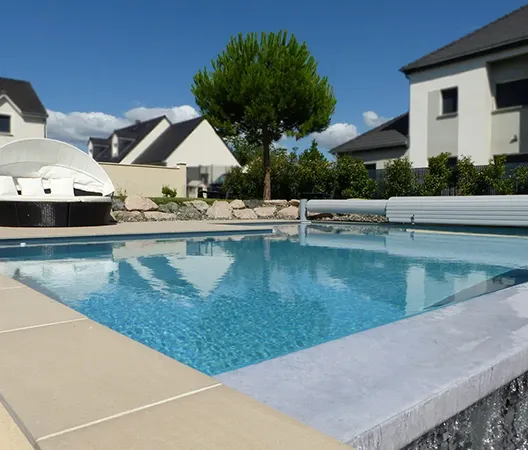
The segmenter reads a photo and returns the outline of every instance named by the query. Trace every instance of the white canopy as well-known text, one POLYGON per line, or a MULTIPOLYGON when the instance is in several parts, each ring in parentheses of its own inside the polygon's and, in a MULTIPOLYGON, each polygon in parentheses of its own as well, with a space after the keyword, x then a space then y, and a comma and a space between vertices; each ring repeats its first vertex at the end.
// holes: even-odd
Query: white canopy
POLYGON ((0 175, 15 177, 53 179, 73 178, 75 188, 90 192, 99 193, 105 196, 111 195, 115 190, 111 180, 102 167, 85 152, 69 144, 51 139, 39 138, 32 138, 14 141, 0 147, 0 175))

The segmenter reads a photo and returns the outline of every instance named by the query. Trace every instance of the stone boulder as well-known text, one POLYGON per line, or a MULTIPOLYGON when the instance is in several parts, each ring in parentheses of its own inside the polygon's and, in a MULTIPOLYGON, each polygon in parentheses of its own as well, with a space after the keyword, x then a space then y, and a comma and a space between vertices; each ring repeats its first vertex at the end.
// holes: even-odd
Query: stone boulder
POLYGON ((227 201, 215 201, 213 205, 208 209, 206 215, 208 219, 219 220, 227 220, 232 218, 232 209, 230 205, 227 201))
POLYGON ((184 205, 189 205, 195 208, 198 212, 203 213, 201 214, 206 213, 209 208, 209 205, 203 200, 192 200, 194 201, 189 201, 184 203, 184 205))
POLYGON ((113 198, 112 201, 112 210, 115 211, 122 211, 126 210, 125 205, 125 204, 121 199, 113 198))
POLYGON ((274 206, 270 206, 266 207, 260 207, 254 208, 254 212, 255 212, 258 218, 273 218, 276 211, 276 207, 274 206))
POLYGON ((113 212, 114 219, 118 222, 140 222, 145 220, 145 217, 143 213, 138 211, 117 211, 113 212))
POLYGON ((125 200, 125 207, 127 211, 154 211, 158 210, 158 206, 151 199, 143 197, 139 195, 130 195, 125 200))
POLYGON ((295 206, 299 207, 300 205, 300 200, 295 199, 291 199, 288 203, 289 206, 295 206))
POLYGON ((246 208, 246 207, 245 203, 241 200, 233 200, 230 204, 230 205, 233 210, 237 210, 246 208))
POLYGON ((158 211, 166 213, 175 213, 179 210, 180 206, 178 203, 172 202, 168 202, 168 203, 160 205, 158 209, 158 211))
POLYGON ((203 214, 201 213, 194 207, 185 203, 177 210, 176 215, 178 220, 202 220, 203 218, 203 214))
POLYGON ((299 215, 299 208, 295 206, 288 206, 288 207, 281 209, 276 215, 278 218, 283 219, 288 219, 293 220, 298 219, 299 215))
POLYGON ((272 206, 281 207, 288 206, 288 201, 286 200, 265 200, 263 204, 263 206, 272 206))
POLYGON ((244 203, 247 209, 248 208, 253 209, 259 207, 263 205, 263 201, 261 200, 244 200, 244 203))
POLYGON ((146 220, 151 221, 165 221, 176 220, 177 216, 173 213, 169 213, 157 211, 148 211, 144 213, 146 220))
POLYGON ((254 210, 250 209, 234 209, 233 212, 233 217, 236 219, 242 220, 246 220, 257 219, 257 215, 254 210))

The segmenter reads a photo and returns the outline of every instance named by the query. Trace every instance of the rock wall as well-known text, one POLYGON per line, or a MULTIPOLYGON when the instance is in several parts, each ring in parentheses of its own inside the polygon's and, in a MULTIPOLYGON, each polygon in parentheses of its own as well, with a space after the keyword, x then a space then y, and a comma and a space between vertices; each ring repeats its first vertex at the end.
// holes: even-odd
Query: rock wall
MULTIPOLYGON (((219 200, 210 205, 203 200, 195 200, 183 202, 169 202, 159 206, 150 199, 136 195, 132 195, 123 200, 113 199, 113 216, 116 221, 123 222, 190 220, 298 220, 300 200, 272 200, 268 201, 256 200, 237 200, 229 201, 219 200)), ((352 214, 348 215, 328 214, 309 214, 308 219, 313 220, 327 220, 357 222, 386 222, 386 218, 381 216, 352 214)))
POLYGON ((234 200, 230 202, 219 200, 210 205, 203 200, 194 200, 181 203, 171 202, 158 206, 152 200, 136 195, 127 197, 124 201, 117 199, 113 199, 113 216, 116 221, 121 222, 156 221, 185 220, 244 220, 267 219, 294 220, 299 219, 299 200, 248 201, 234 200))

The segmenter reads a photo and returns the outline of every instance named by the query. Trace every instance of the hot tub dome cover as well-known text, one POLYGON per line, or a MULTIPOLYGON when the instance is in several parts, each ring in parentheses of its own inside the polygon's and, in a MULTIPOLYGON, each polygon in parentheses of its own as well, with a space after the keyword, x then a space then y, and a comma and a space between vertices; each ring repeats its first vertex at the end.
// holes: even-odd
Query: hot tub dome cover
POLYGON ((47 138, 32 138, 13 141, 0 147, 0 175, 15 177, 52 179, 73 178, 74 188, 89 192, 97 193, 107 196, 113 194, 114 188, 112 181, 104 170, 91 156, 79 149, 67 143, 47 138))

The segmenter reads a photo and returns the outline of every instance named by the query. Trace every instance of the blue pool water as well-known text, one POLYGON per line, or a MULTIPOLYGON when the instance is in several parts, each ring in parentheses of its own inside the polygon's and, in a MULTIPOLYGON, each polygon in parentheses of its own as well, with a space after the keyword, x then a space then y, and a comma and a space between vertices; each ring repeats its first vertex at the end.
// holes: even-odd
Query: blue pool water
POLYGON ((448 303, 478 296, 496 288, 498 279, 504 285, 516 284, 523 275, 522 268, 528 252, 528 239, 520 238, 414 233, 399 229, 370 226, 315 226, 300 236, 293 225, 271 235, 127 241, 0 247, 0 273, 16 278, 103 324, 186 364, 213 375, 243 367, 421 313, 448 303))

